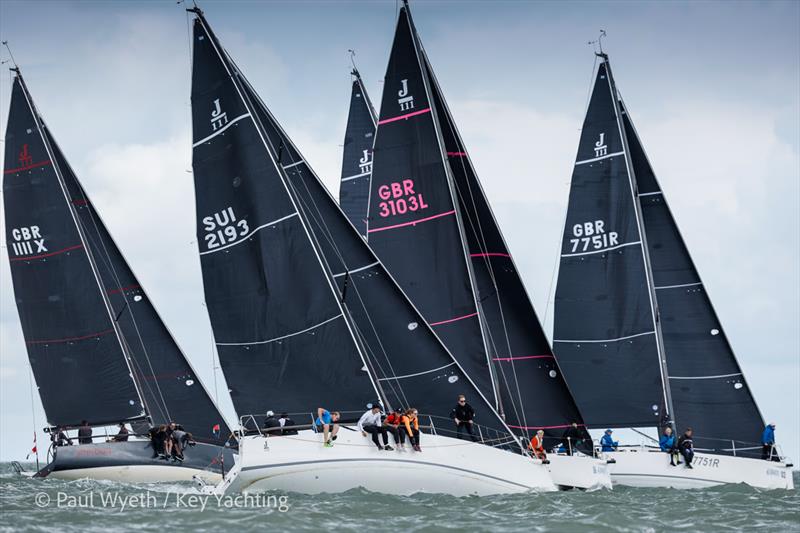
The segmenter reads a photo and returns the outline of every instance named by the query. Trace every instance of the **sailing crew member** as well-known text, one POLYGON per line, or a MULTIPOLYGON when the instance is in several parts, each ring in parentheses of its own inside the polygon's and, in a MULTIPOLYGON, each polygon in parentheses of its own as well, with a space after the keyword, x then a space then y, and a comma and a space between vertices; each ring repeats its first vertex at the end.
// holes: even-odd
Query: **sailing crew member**
POLYGON ((119 429, 118 433, 114 436, 113 441, 116 442, 128 442, 129 432, 125 424, 126 423, 121 423, 118 425, 119 429))
POLYGON ((451 411, 450 416, 454 421, 457 427, 457 437, 462 439, 462 432, 466 431, 469 435, 471 440, 475 442, 478 440, 473 431, 473 426, 475 414, 474 409, 467 403, 464 394, 458 396, 456 405, 451 411))
POLYGON ((373 443, 377 446, 378 450, 394 450, 388 443, 388 436, 387 431, 381 422, 381 407, 376 403, 372 403, 369 408, 360 418, 357 424, 358 429, 365 438, 368 433, 371 434, 373 443), (379 433, 382 436, 383 446, 380 443, 378 437, 379 433))
POLYGON ((264 423, 264 429, 266 430, 267 436, 276 436, 281 434, 281 431, 275 429, 281 427, 280 421, 276 418, 273 411, 269 410, 266 414, 266 417, 264 423))
POLYGON ((66 434, 63 426, 58 426, 54 432, 51 432, 51 441, 53 442, 53 446, 69 446, 74 445, 72 441, 66 434))
POLYGON ((677 466, 676 461, 677 458, 679 463, 675 437, 673 434, 671 427, 667 426, 659 440, 659 446, 662 452, 670 454, 670 464, 673 466, 677 466))
POLYGON ((678 442, 678 448, 680 453, 684 458, 687 468, 694 468, 691 464, 694 454, 692 436, 693 438, 693 432, 692 428, 687 428, 683 435, 680 438, 678 442))
POLYGON ((92 429, 87 420, 83 420, 78 430, 78 438, 79 444, 92 444, 92 429))
POLYGON ((529 443, 529 447, 532 451, 535 457, 541 460, 546 464, 548 462, 545 449, 543 444, 544 440, 544 430, 538 430, 529 443))
POLYGON ((570 426, 565 431, 562 436, 562 438, 566 443, 565 451, 567 455, 572 455, 573 453, 584 440, 585 438, 584 432, 579 428, 577 422, 573 421, 570 426))
POLYGON ((609 452, 616 451, 619 444, 618 441, 614 441, 611 436, 613 432, 611 429, 607 429, 604 434, 600 441, 602 452, 609 452))
POLYGON ((384 420, 383 425, 387 432, 392 434, 397 447, 402 448, 405 440, 405 432, 400 430, 401 419, 402 415, 393 409, 384 420))
POLYGON ((339 427, 338 422, 340 418, 340 412, 335 412, 331 413, 322 407, 318 407, 318 416, 315 422, 318 432, 321 426, 323 433, 324 447, 333 447, 333 441, 336 440, 339 427))
POLYGON ((778 455, 774 450, 775 442, 775 429, 776 425, 773 423, 769 423, 763 431, 761 439, 762 443, 762 459, 769 460, 779 461, 780 459, 778 455))
POLYGON ((282 413, 278 420, 280 425, 283 429, 281 433, 284 435, 296 435, 298 430, 290 428, 295 425, 295 422, 291 419, 287 413, 282 413))
POLYGON ((414 408, 409 408, 401 418, 401 422, 404 427, 401 431, 405 430, 408 435, 413 448, 416 452, 421 452, 420 443, 420 436, 418 416, 418 411, 414 408))

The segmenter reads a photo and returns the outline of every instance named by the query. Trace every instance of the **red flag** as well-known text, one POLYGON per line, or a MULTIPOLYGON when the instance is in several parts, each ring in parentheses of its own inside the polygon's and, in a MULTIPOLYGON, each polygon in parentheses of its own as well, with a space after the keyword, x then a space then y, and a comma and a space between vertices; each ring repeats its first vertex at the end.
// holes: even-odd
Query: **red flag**
MULTIPOLYGON (((37 438, 36 433, 34 430, 33 437, 33 446, 30 452, 36 454, 37 452, 37 438)), ((29 453, 27 456, 26 454, 26 461, 30 455, 29 453)))

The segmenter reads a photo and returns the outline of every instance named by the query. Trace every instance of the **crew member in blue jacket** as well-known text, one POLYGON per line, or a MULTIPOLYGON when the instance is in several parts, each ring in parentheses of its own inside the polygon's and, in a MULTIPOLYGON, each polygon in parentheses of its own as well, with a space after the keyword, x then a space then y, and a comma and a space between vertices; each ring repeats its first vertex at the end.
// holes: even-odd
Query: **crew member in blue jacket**
POLYGON ((613 430, 607 429, 604 434, 600 441, 602 451, 607 452, 616 451, 619 443, 613 440, 611 435, 613 430))
POLYGON ((665 429, 659 441, 660 450, 670 454, 670 464, 673 466, 677 466, 675 461, 678 456, 675 437, 672 432, 672 428, 668 426, 665 429))
POLYGON ((771 423, 767 425, 763 431, 761 440, 762 442, 762 459, 779 461, 780 459, 777 453, 773 451, 775 443, 775 423, 771 423))

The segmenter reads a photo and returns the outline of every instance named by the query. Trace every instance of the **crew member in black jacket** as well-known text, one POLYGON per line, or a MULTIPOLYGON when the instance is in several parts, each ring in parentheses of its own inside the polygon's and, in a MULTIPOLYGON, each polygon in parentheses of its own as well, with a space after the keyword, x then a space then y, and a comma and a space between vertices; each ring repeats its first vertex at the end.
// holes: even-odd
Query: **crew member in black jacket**
POLYGON ((458 395, 458 402, 451 412, 451 417, 454 421, 457 427, 457 434, 459 438, 463 438, 461 432, 466 431, 469 435, 472 441, 477 441, 478 439, 474 433, 473 426, 475 415, 474 409, 467 403, 464 395, 458 395))

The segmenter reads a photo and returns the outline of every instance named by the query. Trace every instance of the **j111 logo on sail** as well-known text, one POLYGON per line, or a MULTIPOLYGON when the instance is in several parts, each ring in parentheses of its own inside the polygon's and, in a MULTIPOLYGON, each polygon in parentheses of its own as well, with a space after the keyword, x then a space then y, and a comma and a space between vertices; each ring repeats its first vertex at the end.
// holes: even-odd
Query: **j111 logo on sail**
POLYGON ((398 91, 398 102, 401 111, 405 111, 414 108, 414 99, 413 95, 409 95, 407 79, 401 80, 402 87, 400 91, 398 91))
POLYGON ((10 231, 13 239, 11 243, 11 248, 15 256, 23 256, 49 252, 47 248, 44 244, 45 239, 42 237, 39 226, 34 226, 14 228, 10 231), (36 248, 34 251, 34 244, 36 248))
POLYGON ((362 157, 359 161, 359 166, 362 173, 367 173, 371 172, 372 168, 372 155, 370 151, 365 149, 362 157))
POLYGON ((596 157, 605 156, 607 153, 607 146, 604 141, 604 133, 600 133, 600 138, 595 144, 594 149, 596 157))
POLYGON ((223 112, 221 108, 219 99, 215 99, 214 104, 215 108, 211 111, 211 117, 210 121, 212 126, 212 130, 216 131, 223 126, 228 123, 228 120, 226 112, 223 112))

